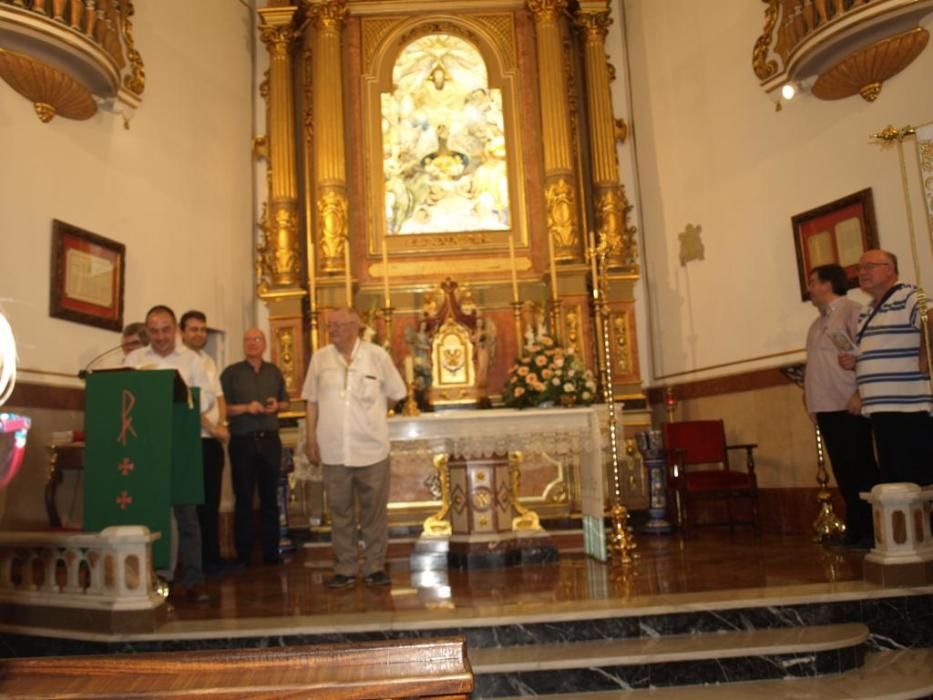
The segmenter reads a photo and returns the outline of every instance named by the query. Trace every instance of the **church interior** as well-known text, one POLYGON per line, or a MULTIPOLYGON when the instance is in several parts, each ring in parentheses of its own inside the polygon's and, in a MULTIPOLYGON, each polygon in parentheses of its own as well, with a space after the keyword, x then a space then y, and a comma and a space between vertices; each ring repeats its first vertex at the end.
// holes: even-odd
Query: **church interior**
MULTIPOLYGON (((926 78, 932 0, 0 0, 0 313, 16 340, 16 382, 0 411, 0 428, 28 416, 25 448, 0 429, 0 459, 10 473, 0 472, 0 697, 73 697, 457 697, 884 698, 933 696, 933 554, 930 489, 917 489, 896 506, 874 499, 875 541, 872 550, 841 546, 846 507, 801 390, 807 330, 817 314, 806 289, 810 268, 836 262, 853 275, 863 251, 880 247, 899 256, 900 280, 933 290, 933 95, 926 78), (292 401, 279 417, 286 454, 279 494, 283 563, 207 579, 208 603, 166 599, 151 576, 153 541, 133 530, 122 543, 86 526, 91 466, 83 463, 88 387, 96 370, 119 365, 120 330, 157 304, 206 314, 209 353, 219 369, 241 360, 244 332, 260 327, 292 401), (305 458, 303 380, 312 355, 329 344, 327 315, 349 306, 360 312, 364 338, 386 349, 409 389, 390 417, 389 588, 333 591, 323 585, 334 563, 321 467, 305 458), (700 423, 717 435, 731 483, 711 493, 690 493, 677 427, 700 423), (889 515, 917 525, 882 536, 878 523, 889 515)), ((221 547, 233 553, 233 501, 228 460, 220 510, 221 547)), ((848 296, 863 305, 870 300, 854 281, 848 296)))

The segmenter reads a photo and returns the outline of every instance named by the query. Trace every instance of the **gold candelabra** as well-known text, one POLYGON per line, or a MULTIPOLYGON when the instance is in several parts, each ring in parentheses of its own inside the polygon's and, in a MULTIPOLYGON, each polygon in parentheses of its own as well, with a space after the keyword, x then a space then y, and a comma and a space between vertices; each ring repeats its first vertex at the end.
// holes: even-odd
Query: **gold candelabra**
POLYGON ((828 488, 829 478, 826 468, 822 435, 818 425, 815 430, 818 463, 817 480, 819 487, 817 498, 820 505, 820 511, 813 524, 815 534, 814 541, 819 542, 837 538, 845 532, 845 524, 838 518, 833 509, 831 494, 828 488))
POLYGON ((387 305, 380 310, 382 310, 385 326, 385 337, 383 342, 383 346, 387 352, 391 355, 393 331, 393 319, 394 307, 387 305))
POLYGON ((516 348, 516 356, 521 356, 523 351, 524 336, 522 326, 521 316, 522 308, 522 302, 518 300, 514 300, 511 304, 515 328, 516 348))
POLYGON ((629 514, 622 501, 622 481, 619 444, 616 421, 613 379, 612 347, 608 332, 608 260, 609 248, 605 238, 597 247, 595 237, 591 232, 587 252, 592 272, 592 291, 596 323, 596 344, 601 358, 599 370, 608 412, 613 505, 611 512, 612 525, 607 544, 613 566, 631 565, 638 556, 633 553, 637 546, 631 528, 628 524, 629 514))
POLYGON ((414 381, 407 381, 407 397, 402 409, 402 415, 410 417, 421 415, 415 396, 415 390, 414 381))

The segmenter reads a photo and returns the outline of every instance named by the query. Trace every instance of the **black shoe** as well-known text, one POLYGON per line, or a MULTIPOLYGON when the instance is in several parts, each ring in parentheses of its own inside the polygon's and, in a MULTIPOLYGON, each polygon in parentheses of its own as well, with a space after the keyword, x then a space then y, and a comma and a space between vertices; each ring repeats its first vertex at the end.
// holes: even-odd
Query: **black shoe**
POLYGON ((345 589, 354 587, 356 584, 356 578, 352 576, 347 576, 338 574, 325 582, 325 586, 330 589, 345 589))
POLYGON ((369 574, 364 577, 364 581, 367 586, 378 587, 387 587, 391 585, 391 581, 384 571, 379 571, 369 574))

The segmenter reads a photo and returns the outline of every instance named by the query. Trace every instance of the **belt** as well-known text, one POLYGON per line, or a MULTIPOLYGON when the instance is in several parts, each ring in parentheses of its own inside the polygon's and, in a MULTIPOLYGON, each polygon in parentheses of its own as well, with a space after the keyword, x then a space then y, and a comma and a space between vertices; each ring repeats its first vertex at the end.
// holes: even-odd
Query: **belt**
POLYGON ((235 435, 232 437, 242 438, 265 439, 278 438, 279 434, 277 430, 271 431, 255 431, 245 434, 235 435))

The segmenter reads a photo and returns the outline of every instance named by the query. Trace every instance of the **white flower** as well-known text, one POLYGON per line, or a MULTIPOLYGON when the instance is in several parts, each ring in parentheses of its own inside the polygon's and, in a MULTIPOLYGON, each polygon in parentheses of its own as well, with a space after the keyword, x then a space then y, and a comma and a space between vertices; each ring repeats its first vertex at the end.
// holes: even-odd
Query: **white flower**
POLYGON ((566 393, 573 393, 575 389, 574 385, 572 383, 568 382, 568 383, 564 384, 563 388, 565 392, 566 393))
POLYGON ((554 386, 560 386, 562 380, 558 377, 554 377, 551 381, 554 386))

